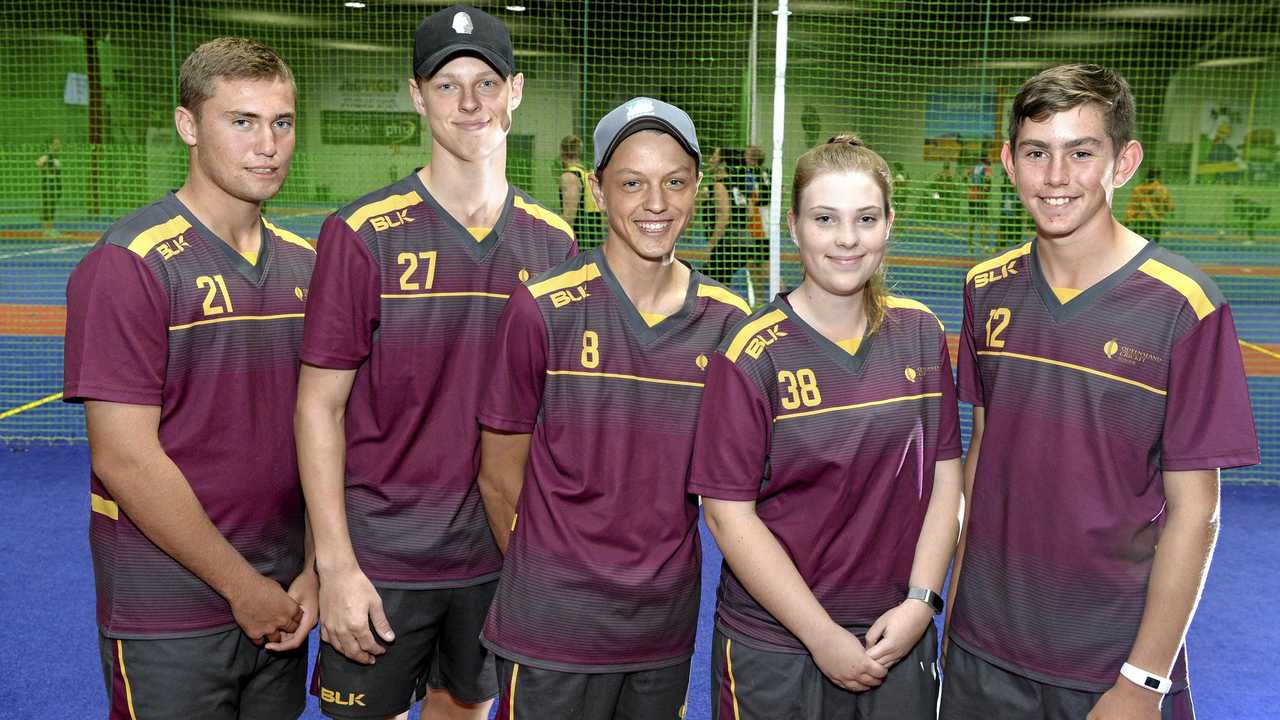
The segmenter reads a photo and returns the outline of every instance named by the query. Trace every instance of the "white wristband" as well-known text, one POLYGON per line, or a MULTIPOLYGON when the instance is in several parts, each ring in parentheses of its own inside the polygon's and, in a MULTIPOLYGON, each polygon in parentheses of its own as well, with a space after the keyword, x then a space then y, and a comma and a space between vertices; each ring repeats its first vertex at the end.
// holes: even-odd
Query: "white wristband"
POLYGON ((1151 673, 1125 661, 1120 672, 1121 676, 1139 686, 1162 695, 1167 695, 1172 687, 1172 679, 1151 673))

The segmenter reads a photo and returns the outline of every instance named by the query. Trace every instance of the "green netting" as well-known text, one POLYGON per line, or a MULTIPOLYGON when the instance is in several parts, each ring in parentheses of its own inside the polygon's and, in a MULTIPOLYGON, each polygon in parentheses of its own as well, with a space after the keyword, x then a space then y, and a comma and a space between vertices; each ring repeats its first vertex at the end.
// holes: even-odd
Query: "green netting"
MULTIPOLYGON (((958 327, 963 270, 977 258, 1022 238, 1030 230, 997 160, 985 184, 972 182, 983 157, 995 159, 1012 95, 1027 76, 1058 61, 1094 61, 1119 69, 1134 87, 1147 167, 1159 167, 1174 207, 1161 228, 1164 243, 1204 267, 1235 307, 1266 462, 1231 477, 1280 481, 1280 11, 1271 0, 1175 5, 1102 2, 807 1, 789 4, 780 167, 784 189, 798 153, 837 130, 855 130, 896 167, 899 217, 890 259, 895 290, 931 304, 952 331, 958 327)), ((196 44, 223 33, 251 37, 275 47, 293 67, 299 84, 299 145, 288 182, 266 212, 281 225, 314 238, 324 214, 426 162, 430 140, 408 101, 405 85, 413 27, 443 3, 367 1, 362 9, 326 2, 33 2, 0 9, 0 278, 0 441, 83 441, 80 410, 49 400, 60 390, 63 288, 69 271, 110 221, 182 182, 186 156, 172 129, 177 67, 196 44), (37 162, 57 137, 58 182, 37 162)), ((724 0, 701 2, 526 2, 525 11, 481 2, 511 26, 519 68, 527 77, 525 102, 516 114, 509 151, 509 177, 553 208, 558 207, 559 145, 565 134, 579 135, 590 158, 593 123, 607 110, 633 95, 648 94, 687 108, 698 126, 705 149, 719 148, 726 165, 707 174, 743 185, 746 147, 762 147, 768 168, 774 165, 777 3, 724 0)), ((729 285, 763 303, 769 270, 746 223, 735 225, 723 240, 729 285)), ((716 220, 710 197, 681 246, 681 255, 697 265, 707 261, 716 220)), ((780 273, 784 285, 796 284, 800 273, 783 227, 780 273)), ((1133 188, 1118 192, 1115 211, 1123 217, 1133 188)))

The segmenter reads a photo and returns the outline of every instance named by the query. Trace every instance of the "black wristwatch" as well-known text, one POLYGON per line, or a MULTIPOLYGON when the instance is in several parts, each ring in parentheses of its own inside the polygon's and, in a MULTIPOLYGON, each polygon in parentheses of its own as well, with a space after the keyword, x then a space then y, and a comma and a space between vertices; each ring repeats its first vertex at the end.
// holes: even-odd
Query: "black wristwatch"
POLYGON ((933 608, 935 615, 942 613, 944 609, 944 602, 942 597, 937 593, 927 588, 915 587, 913 586, 908 589, 907 599, 912 599, 924 602, 933 608))

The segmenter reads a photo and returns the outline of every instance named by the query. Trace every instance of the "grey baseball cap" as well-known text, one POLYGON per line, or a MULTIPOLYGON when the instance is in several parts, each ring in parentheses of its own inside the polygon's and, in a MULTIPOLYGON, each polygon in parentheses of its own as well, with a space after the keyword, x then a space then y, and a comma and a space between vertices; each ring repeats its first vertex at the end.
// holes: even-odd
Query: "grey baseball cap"
POLYGON ((687 153, 693 156, 698 165, 701 161, 701 154, 694 124, 686 112, 672 105, 649 97, 638 97, 630 100, 611 111, 600 120, 594 131, 595 167, 597 171, 606 165, 619 144, 629 136, 642 130, 658 130, 674 137, 687 153))

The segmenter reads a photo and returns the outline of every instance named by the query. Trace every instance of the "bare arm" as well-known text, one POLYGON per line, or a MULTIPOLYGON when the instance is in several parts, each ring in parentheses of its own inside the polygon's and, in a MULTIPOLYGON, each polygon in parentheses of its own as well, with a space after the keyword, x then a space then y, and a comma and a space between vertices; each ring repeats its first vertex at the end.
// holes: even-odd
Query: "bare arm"
POLYGON ((522 489, 531 440, 531 434, 503 432, 484 427, 481 432, 481 464, 477 480, 492 532, 501 551, 506 552, 515 523, 517 502, 522 489))
MULTIPOLYGON (((1139 668, 1165 676, 1169 676, 1201 595, 1219 531, 1219 470, 1165 472, 1163 478, 1165 487, 1167 520, 1159 539, 1150 576, 1144 613, 1128 661, 1139 668)), ((1088 718, 1158 718, 1161 696, 1118 677, 1113 688, 1103 696, 1088 718)))
POLYGON ((729 194, 724 184, 716 181, 713 185, 713 194, 716 210, 715 222, 709 244, 714 247, 723 237, 729 225, 731 216, 731 207, 729 194))
POLYGON ((258 573, 213 525, 182 472, 161 447, 158 435, 160 407, 88 400, 85 406, 92 467, 122 511, 153 543, 210 586, 230 604, 236 621, 248 636, 260 644, 265 640, 279 642, 282 632, 293 632, 302 618, 302 609, 276 582, 258 573))
POLYGON ((315 545, 315 565, 320 581, 320 617, 322 637, 349 659, 372 665, 375 656, 386 652, 369 630, 370 621, 387 643, 395 638, 384 614, 380 597, 359 567, 350 539, 345 506, 345 412, 356 370, 325 369, 303 364, 300 371, 297 407, 294 422, 300 471, 310 526, 315 545))
POLYGON ((950 584, 948 590, 944 620, 944 639, 942 644, 944 659, 949 643, 949 625, 959 582, 968 531, 974 482, 985 425, 985 407, 975 405, 972 409, 972 429, 968 453, 964 459, 963 472, 963 487, 959 513, 961 520, 959 540, 954 559, 950 584))
POLYGON ((734 574, 755 599, 804 644, 826 676, 840 686, 855 691, 862 691, 879 685, 887 672, 885 668, 869 657, 856 637, 834 622, 819 602, 777 539, 759 518, 752 501, 730 501, 704 498, 706 523, 734 574))
POLYGON ((317 623, 319 615, 319 581, 315 570, 314 543, 309 521, 305 525, 304 548, 304 561, 302 569, 289 586, 288 593, 301 607, 303 612, 302 617, 295 631, 283 634, 281 643, 270 643, 265 646, 268 650, 280 652, 292 650, 302 646, 310 632, 317 623))
POLYGON ((936 462, 933 491, 917 545, 909 584, 940 592, 955 551, 960 525, 959 513, 961 506, 963 486, 961 463, 959 459, 936 462))
POLYGON ((576 173, 570 172, 565 172, 560 175, 559 183, 561 203, 561 216, 571 227, 574 223, 580 197, 583 189, 576 173))
MULTIPOLYGON (((960 459, 936 462, 933 490, 917 543, 909 583, 912 587, 923 587, 940 594, 947 570, 952 560, 960 528, 959 513, 963 485, 960 459)), ((933 619, 934 612, 932 607, 918 600, 906 599, 882 615, 867 633, 868 655, 887 667, 894 664, 911 651, 933 619)))

